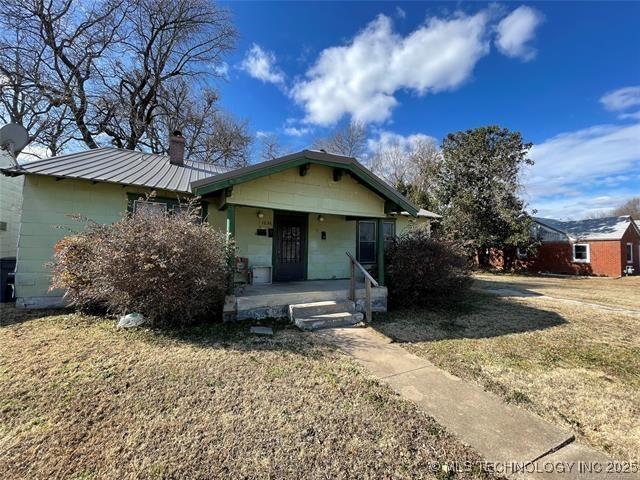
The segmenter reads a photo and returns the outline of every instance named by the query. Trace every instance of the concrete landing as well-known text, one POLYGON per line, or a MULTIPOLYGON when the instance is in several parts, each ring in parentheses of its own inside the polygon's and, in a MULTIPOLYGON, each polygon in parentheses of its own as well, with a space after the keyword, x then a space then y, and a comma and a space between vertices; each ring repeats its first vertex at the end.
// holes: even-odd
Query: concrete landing
POLYGON ((544 472, 545 462, 550 459, 556 462, 581 462, 607 461, 606 457, 593 449, 573 443, 574 437, 570 431, 562 429, 525 410, 505 403, 499 398, 476 385, 454 376, 402 348, 371 328, 359 329, 339 328, 313 333, 319 340, 332 343, 353 357, 402 396, 415 403, 439 423, 465 443, 473 447, 485 460, 502 466, 509 470, 502 473, 513 478, 546 478, 578 479, 604 478, 620 480, 640 477, 629 475, 604 476, 600 475, 578 475, 578 465, 574 467, 574 473, 564 471, 560 474, 557 467, 551 474, 544 472), (523 465, 530 465, 526 473, 511 474, 523 465))

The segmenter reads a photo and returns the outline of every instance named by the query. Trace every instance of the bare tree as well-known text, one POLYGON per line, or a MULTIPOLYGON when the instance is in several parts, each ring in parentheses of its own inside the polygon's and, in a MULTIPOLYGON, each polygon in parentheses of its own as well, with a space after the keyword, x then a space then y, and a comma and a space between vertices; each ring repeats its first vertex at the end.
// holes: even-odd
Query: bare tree
POLYGON ((367 136, 367 128, 364 123, 355 121, 347 125, 334 131, 327 138, 316 138, 311 146, 316 149, 321 149, 331 153, 353 157, 362 158, 366 152, 367 136))
POLYGON ((123 24, 126 35, 119 44, 124 55, 107 59, 108 67, 102 77, 105 92, 98 103, 97 117, 100 129, 110 137, 114 145, 123 148, 134 149, 142 141, 162 102, 163 91, 170 90, 174 85, 162 88, 174 80, 192 78, 200 75, 207 69, 208 76, 216 76, 216 70, 210 67, 220 62, 223 54, 231 49, 236 35, 226 11, 218 8, 208 0, 130 0, 132 7, 124 10, 123 24))
POLYGON ((217 104, 218 97, 196 80, 214 78, 223 56, 233 46, 236 34, 227 11, 218 7, 210 0, 98 0, 88 3, 71 0, 6 0, 0 15, 0 49, 2 93, 0 103, 0 114, 26 125, 32 137, 56 154, 66 146, 79 142, 93 149, 106 142, 122 148, 164 151, 166 139, 159 136, 168 132, 172 124, 181 124, 183 130, 193 135, 189 151, 196 159, 227 164, 246 163, 248 145, 251 141, 246 124, 221 111, 217 104), (175 101, 176 89, 189 96, 178 106, 175 101))
POLYGON ((164 85, 159 95, 160 101, 146 135, 138 142, 154 153, 168 153, 168 147, 166 140, 171 131, 180 130, 186 138, 185 150, 188 159, 234 167, 245 166, 248 162, 252 136, 248 133, 248 123, 234 119, 231 114, 220 109, 216 92, 208 88, 203 88, 199 96, 192 95, 190 84, 183 79, 178 79, 164 85))
POLYGON ((425 139, 418 139, 408 144, 398 141, 381 145, 374 153, 370 159, 370 167, 372 171, 386 180, 396 188, 407 196, 415 203, 426 208, 434 208, 435 204, 434 196, 431 192, 435 178, 435 173, 441 158, 441 153, 433 141, 425 139))
POLYGON ((629 215, 635 220, 640 220, 640 197, 633 197, 612 210, 610 215, 617 216, 629 215))
POLYGON ((282 146, 278 138, 275 134, 267 134, 262 136, 260 140, 261 145, 260 158, 264 161, 271 160, 282 156, 284 151, 282 146))
MULTIPOLYGON (((33 57, 23 50, 22 43, 23 33, 14 26, 13 30, 7 29, 4 33, 14 42, 8 42, 0 39, 0 122, 5 123, 16 123, 25 127, 29 133, 29 143, 39 148, 29 150, 33 152, 41 149, 52 155, 57 155, 70 139, 68 135, 64 135, 71 121, 67 107, 57 108, 47 99, 30 79, 30 72, 39 70, 41 58, 37 55, 33 57)), ((36 154, 25 151, 24 155, 36 156, 36 154)))

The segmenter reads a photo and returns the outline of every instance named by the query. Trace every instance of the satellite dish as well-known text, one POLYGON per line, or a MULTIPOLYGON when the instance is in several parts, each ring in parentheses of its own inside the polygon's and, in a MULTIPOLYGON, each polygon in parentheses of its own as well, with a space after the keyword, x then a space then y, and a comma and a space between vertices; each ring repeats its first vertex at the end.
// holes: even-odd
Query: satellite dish
POLYGON ((17 156, 28 143, 28 132, 24 127, 18 124, 12 123, 0 128, 0 148, 6 149, 14 158, 17 156))

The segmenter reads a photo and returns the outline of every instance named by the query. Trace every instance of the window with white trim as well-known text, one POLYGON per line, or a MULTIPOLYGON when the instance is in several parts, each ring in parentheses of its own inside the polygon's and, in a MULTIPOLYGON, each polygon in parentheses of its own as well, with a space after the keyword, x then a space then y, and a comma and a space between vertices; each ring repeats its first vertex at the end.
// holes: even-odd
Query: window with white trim
POLYGON ((626 259, 627 263, 632 264, 633 262, 633 244, 631 243, 627 243, 626 246, 626 259))
POLYGON ((516 250, 516 254, 517 258, 522 259, 527 259, 528 257, 528 252, 526 248, 521 247, 517 247, 516 250))
POLYGON ((581 263, 589 263, 590 259, 590 244, 573 244, 573 261, 581 263))

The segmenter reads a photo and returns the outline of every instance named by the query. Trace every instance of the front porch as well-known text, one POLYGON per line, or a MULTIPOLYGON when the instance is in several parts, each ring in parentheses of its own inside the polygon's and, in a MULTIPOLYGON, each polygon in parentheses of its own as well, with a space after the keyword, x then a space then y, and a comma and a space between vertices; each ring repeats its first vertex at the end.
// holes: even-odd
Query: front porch
MULTIPOLYGON (((276 283, 264 285, 248 285, 238 288, 235 295, 231 295, 226 298, 224 314, 226 320, 238 320, 288 317, 289 305, 317 302, 332 301, 340 302, 349 300, 349 279, 340 280, 314 280, 276 283)), ((371 288, 372 311, 387 311, 387 289, 383 286, 371 288)), ((364 283, 357 283, 355 293, 355 308, 357 312, 365 313, 365 305, 366 291, 364 283)))

